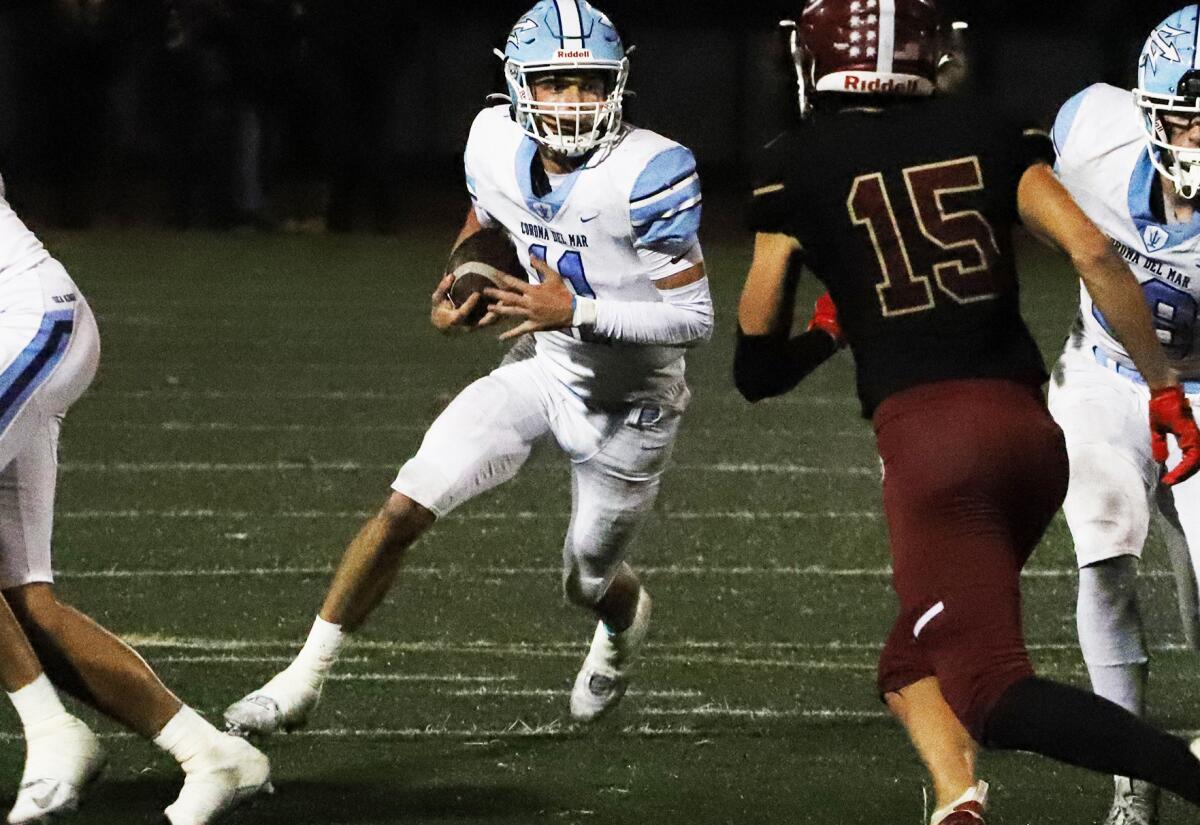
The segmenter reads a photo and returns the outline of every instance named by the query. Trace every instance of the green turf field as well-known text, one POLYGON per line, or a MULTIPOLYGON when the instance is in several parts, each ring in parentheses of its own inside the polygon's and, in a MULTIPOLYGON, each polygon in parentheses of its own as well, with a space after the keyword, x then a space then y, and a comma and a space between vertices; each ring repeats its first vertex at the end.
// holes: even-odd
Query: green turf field
MULTIPOLYGON (((457 512, 420 544, 400 585, 348 652, 308 730, 269 742, 279 792, 230 818, 232 823, 819 823, 921 823, 923 772, 873 694, 874 656, 893 612, 873 441, 853 399, 850 357, 841 355, 788 397, 750 407, 729 381, 736 296, 750 256, 748 244, 709 242, 707 252, 720 314, 715 342, 689 359, 694 400, 656 511, 634 554, 656 599, 655 626, 635 685, 617 713, 593 731, 567 723, 567 692, 590 637, 593 622, 559 597, 558 561, 569 496, 565 462, 548 450, 537 454, 518 480, 457 512)), ((251 237, 139 233, 54 234, 48 239, 98 311, 105 349, 99 379, 68 418, 64 436, 56 550, 61 594, 132 641, 184 698, 210 717, 283 666, 307 631, 333 562, 363 517, 383 500, 395 471, 448 395, 498 362, 504 348, 487 335, 443 340, 426 324, 427 293, 446 249, 443 234, 382 238, 251 237)), ((1097 822, 1107 806, 1109 781, 1027 755, 988 755, 981 772, 993 785, 993 824, 1097 822)), ((1068 532, 1056 521, 1026 581, 1028 636, 1044 673, 1084 683, 1073 623, 1074 580, 1068 532)), ((112 767, 77 820, 97 825, 155 822, 178 788, 174 764, 103 720, 112 767)), ((1177 731, 1200 727, 1193 657, 1183 651, 1168 578, 1157 572, 1143 582, 1157 658, 1151 698, 1156 720, 1177 731)), ((1060 261, 1025 251, 1028 316, 1047 354, 1054 354, 1073 313, 1076 288, 1060 261)), ((15 789, 22 759, 15 716, 4 702, 0 789, 15 789)), ((1164 810, 1164 824, 1192 820, 1174 801, 1164 810)))

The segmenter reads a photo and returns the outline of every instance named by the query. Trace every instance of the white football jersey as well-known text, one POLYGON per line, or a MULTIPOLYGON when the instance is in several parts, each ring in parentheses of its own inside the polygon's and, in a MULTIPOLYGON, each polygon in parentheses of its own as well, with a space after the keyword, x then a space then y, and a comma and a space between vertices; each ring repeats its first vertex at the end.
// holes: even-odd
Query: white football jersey
MULTIPOLYGON (((551 192, 534 183, 531 170, 538 146, 510 117, 507 104, 482 110, 473 123, 465 152, 466 182, 478 215, 485 225, 499 225, 509 233, 532 280, 538 279, 529 262, 532 255, 544 259, 561 274, 577 294, 601 300, 651 302, 662 300, 654 281, 686 269, 702 260, 698 237, 701 197, 694 157, 688 149, 649 130, 626 126, 624 135, 607 154, 601 151, 581 168, 557 181, 551 192)), ((683 347, 637 345, 598 339, 573 329, 537 333, 537 357, 545 359, 554 376, 579 397, 599 405, 651 399, 680 381, 684 373, 683 347)))
MULTIPOLYGON (((1089 217, 1111 239, 1144 290, 1159 338, 1169 359, 1184 378, 1200 378, 1200 343, 1197 339, 1197 318, 1200 307, 1200 212, 1188 223, 1161 224, 1150 206, 1156 172, 1151 160, 1140 113, 1130 91, 1099 83, 1074 96, 1059 111, 1052 133, 1057 153, 1056 171, 1062 182, 1089 217)), ((1081 285, 1081 313, 1084 345, 1131 369, 1134 364, 1121 344, 1112 336, 1086 289, 1081 285)))

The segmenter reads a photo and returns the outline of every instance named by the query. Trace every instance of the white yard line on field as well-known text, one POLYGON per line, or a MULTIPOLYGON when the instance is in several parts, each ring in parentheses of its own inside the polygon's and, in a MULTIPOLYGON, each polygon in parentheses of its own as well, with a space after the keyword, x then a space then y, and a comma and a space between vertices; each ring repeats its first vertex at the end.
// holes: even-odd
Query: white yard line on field
MULTIPOLYGON (((443 726, 430 726, 422 728, 340 728, 306 729, 283 734, 284 738, 313 739, 460 740, 470 743, 510 739, 571 739, 591 736, 590 728, 559 723, 534 726, 519 720, 506 728, 451 728, 443 726)), ((707 727, 700 729, 687 725, 664 725, 641 724, 624 727, 609 733, 631 738, 687 738, 702 737, 707 740, 715 737, 747 735, 757 737, 761 734, 734 729, 722 731, 707 727)), ((875 716, 865 716, 868 712, 833 709, 809 709, 807 718, 813 721, 862 721, 875 716)), ((106 741, 134 739, 136 735, 129 733, 101 733, 99 738, 106 741)), ((21 734, 0 731, 0 742, 16 742, 24 740, 21 734)), ((749 711, 746 716, 736 717, 732 714, 695 714, 701 716, 740 718, 754 718, 755 709, 732 709, 749 711)), ((1199 732, 1194 730, 1170 730, 1173 735, 1189 739, 1199 732)), ((771 709, 761 709, 766 715, 760 712, 757 718, 779 718, 768 714, 771 709)))
MULTIPOLYGON (((836 568, 820 565, 794 566, 647 565, 637 565, 638 572, 651 576, 703 577, 707 576, 746 577, 769 576, 808 578, 889 578, 892 572, 890 567, 836 568)), ((329 566, 282 566, 278 567, 248 567, 138 569, 60 570, 55 574, 64 579, 240 578, 298 577, 331 575, 333 568, 329 566)), ((490 566, 446 565, 405 567, 404 575, 415 576, 480 579, 533 576, 560 576, 562 568, 555 566, 522 566, 512 567, 490 566)), ((1077 574, 1073 568, 1038 568, 1022 572, 1026 579, 1073 580, 1077 574)), ((1158 579, 1173 579, 1173 574, 1166 570, 1143 571, 1140 576, 1158 579)))
MULTIPOLYGON (((68 511, 58 514, 59 519, 84 520, 156 519, 222 519, 239 521, 253 519, 297 519, 302 520, 329 519, 363 519, 375 514, 370 511, 340 511, 318 510, 267 512, 199 508, 191 509, 144 510, 140 509, 104 510, 91 509, 68 511)), ((655 513, 660 518, 683 521, 698 520, 735 520, 739 521, 774 520, 879 520, 882 516, 878 511, 798 511, 713 510, 709 511, 663 511, 655 513)), ((478 512, 453 517, 459 521, 473 521, 498 522, 549 519, 560 520, 565 514, 528 511, 478 512)))
MULTIPOLYGON (((121 430, 177 432, 203 432, 288 433, 335 432, 339 433, 410 432, 424 433, 429 427, 429 422, 406 424, 389 423, 367 424, 339 423, 251 423, 235 421, 190 421, 176 420, 154 421, 104 420, 85 420, 72 423, 72 430, 121 430)), ((726 427, 688 425, 685 429, 688 438, 730 434, 730 429, 726 427)), ((822 433, 823 437, 874 439, 874 433, 865 424, 861 429, 839 430, 832 433, 822 433)), ((794 435, 792 428, 764 427, 755 429, 756 435, 794 435)))
MULTIPOLYGON (((399 462, 369 463, 346 459, 329 461, 206 462, 192 461, 162 462, 83 461, 64 461, 59 468, 63 473, 244 473, 397 471, 399 462)), ((814 466, 790 463, 717 462, 696 464, 682 463, 673 465, 674 470, 691 473, 700 472, 722 474, 775 474, 829 476, 859 476, 878 477, 881 473, 878 465, 848 465, 814 466)))
MULTIPOLYGON (((538 657, 577 656, 586 652, 586 641, 501 642, 492 640, 468 639, 453 641, 427 640, 409 641, 354 639, 351 649, 362 656, 371 651, 386 653, 443 653, 505 655, 538 657)), ((680 639, 668 642, 647 642, 646 649, 660 659, 665 655, 673 655, 687 661, 697 661, 689 653, 700 655, 726 652, 730 661, 752 663, 759 660, 739 658, 736 654, 771 652, 844 653, 877 653, 882 643, 834 641, 814 642, 680 639)), ((229 652, 283 649, 291 651, 299 650, 301 639, 244 640, 170 636, 150 633, 125 635, 125 640, 135 647, 152 649, 156 648, 210 652, 229 652)), ((1075 651, 1079 646, 1073 642, 1029 643, 1030 651, 1075 651)), ((827 660, 768 659, 763 661, 782 666, 831 666, 827 660)), ((1153 651, 1170 652, 1191 650, 1186 644, 1166 644, 1152 647, 1153 651)), ((859 667, 861 663, 851 662, 845 666, 859 667)))
MULTIPOLYGON (((460 387, 441 388, 429 387, 384 390, 298 390, 290 391, 191 389, 175 386, 138 389, 98 389, 92 396, 93 400, 128 399, 199 400, 244 400, 260 402, 279 401, 365 401, 376 400, 393 402, 413 398, 432 400, 446 390, 456 394, 460 387)), ((775 406, 857 407, 859 402, 853 395, 831 395, 793 394, 773 400, 775 406)), ((708 396, 709 404, 722 403, 745 405, 744 399, 731 391, 708 396)), ((170 365, 162 367, 164 372, 171 373, 170 365)))

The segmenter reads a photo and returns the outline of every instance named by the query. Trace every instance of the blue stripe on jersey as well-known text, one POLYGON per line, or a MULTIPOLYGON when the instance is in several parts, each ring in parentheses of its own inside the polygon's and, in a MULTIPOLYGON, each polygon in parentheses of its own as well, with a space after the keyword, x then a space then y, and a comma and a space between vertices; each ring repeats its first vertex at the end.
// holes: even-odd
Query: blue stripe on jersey
POLYGON ((468 173, 465 177, 467 189, 472 198, 477 197, 477 189, 475 179, 468 173))
POLYGON ((669 219, 677 212, 694 206, 701 199, 701 191, 698 176, 692 175, 664 193, 642 202, 647 205, 631 207, 630 216, 631 222, 636 229, 661 219, 669 219))
POLYGON ((687 250, 696 242, 701 216, 701 191, 694 156, 689 149, 675 145, 650 160, 632 188, 630 218, 636 236, 635 245, 640 248, 650 248, 675 254, 687 250))
POLYGON ((639 207, 639 203, 668 189, 695 173, 696 167, 694 156, 690 150, 682 146, 675 146, 652 158, 640 174, 631 191, 630 201, 632 207, 639 207))
POLYGON ((648 248, 674 255, 681 254, 691 248, 697 242, 702 210, 698 200, 694 205, 680 211, 668 218, 662 218, 634 228, 636 236, 635 246, 639 248, 648 248))
POLYGON ((534 194, 531 175, 531 165, 537 153, 539 144, 531 137, 526 136, 517 151, 515 161, 515 175, 529 212, 543 221, 549 222, 554 219, 573 189, 586 165, 577 168, 557 187, 540 199, 534 194))
POLYGON ((1157 227, 1166 233, 1167 241, 1156 250, 1144 250, 1151 255, 1200 236, 1200 212, 1195 212, 1188 222, 1163 224, 1158 221, 1151 206, 1151 199, 1154 181, 1158 174, 1152 163, 1149 153, 1151 149, 1147 147, 1142 151, 1130 177, 1127 205, 1132 219, 1142 239, 1142 245, 1146 246, 1146 230, 1148 226, 1157 227))
POLYGON ((50 374, 58 363, 66 349, 73 327, 74 312, 68 310, 44 314, 38 330, 30 342, 0 376, 0 432, 6 429, 31 395, 50 374))
POLYGON ((1057 155, 1061 156, 1064 147, 1080 107, 1088 93, 1091 86, 1070 98, 1059 110, 1052 131, 1052 138, 1055 149, 1057 155))

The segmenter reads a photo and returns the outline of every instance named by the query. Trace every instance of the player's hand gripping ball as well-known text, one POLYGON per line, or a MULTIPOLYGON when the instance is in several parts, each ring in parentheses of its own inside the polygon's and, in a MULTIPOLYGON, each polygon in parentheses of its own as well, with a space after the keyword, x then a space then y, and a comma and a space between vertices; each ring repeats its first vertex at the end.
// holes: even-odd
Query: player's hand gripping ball
POLYGON ((446 296, 454 307, 462 307, 474 294, 480 294, 465 320, 468 325, 475 325, 485 316, 495 300, 483 294, 484 288, 504 285, 500 275, 506 275, 527 281, 528 276, 507 233, 500 228, 484 228, 467 238, 454 249, 446 268, 446 273, 454 278, 446 296))

